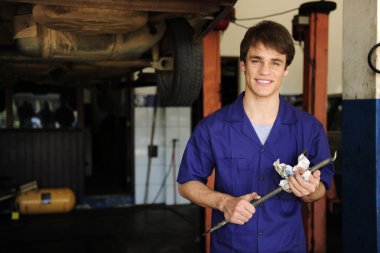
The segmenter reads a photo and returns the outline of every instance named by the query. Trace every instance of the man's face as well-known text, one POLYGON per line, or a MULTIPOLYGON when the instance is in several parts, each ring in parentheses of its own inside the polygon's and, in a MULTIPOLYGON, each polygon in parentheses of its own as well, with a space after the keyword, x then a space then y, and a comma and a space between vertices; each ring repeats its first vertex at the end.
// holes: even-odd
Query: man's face
POLYGON ((286 55, 279 53, 273 49, 265 47, 262 43, 258 43, 258 44, 249 48, 245 62, 240 62, 240 68, 245 73, 246 89, 246 95, 261 98, 265 97, 278 96, 282 78, 288 74, 288 67, 286 67, 286 55))

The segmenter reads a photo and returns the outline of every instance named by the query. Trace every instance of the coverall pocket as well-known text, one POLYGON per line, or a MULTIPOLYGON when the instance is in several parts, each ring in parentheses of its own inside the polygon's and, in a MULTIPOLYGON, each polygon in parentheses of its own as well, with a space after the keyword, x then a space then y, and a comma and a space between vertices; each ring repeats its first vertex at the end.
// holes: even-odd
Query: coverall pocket
POLYGON ((249 168, 247 158, 222 158, 218 159, 217 166, 216 178, 215 183, 216 189, 228 194, 235 196, 238 196, 249 193, 248 191, 252 183, 252 179, 250 180, 252 172, 249 168))
POLYGON ((248 160, 246 159, 234 159, 235 166, 234 169, 234 176, 232 180, 234 180, 234 195, 237 196, 241 196, 252 192, 253 191, 253 187, 255 183, 255 179, 257 176, 255 177, 255 170, 254 170, 248 166, 248 160))

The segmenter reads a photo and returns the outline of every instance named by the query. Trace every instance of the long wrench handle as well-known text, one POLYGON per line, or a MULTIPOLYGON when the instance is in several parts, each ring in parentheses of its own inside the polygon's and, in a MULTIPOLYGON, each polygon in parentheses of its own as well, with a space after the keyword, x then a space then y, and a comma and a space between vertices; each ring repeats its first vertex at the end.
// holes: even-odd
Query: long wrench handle
MULTIPOLYGON (((269 199, 281 192, 283 191, 283 188, 280 186, 276 188, 276 189, 257 200, 252 201, 251 204, 255 207, 259 205, 269 199)), ((330 158, 328 158, 313 166, 314 167, 309 168, 309 171, 312 173, 317 170, 318 170, 329 163, 335 161, 335 160, 337 156, 337 151, 335 151, 334 156, 330 158)), ((209 233, 211 233, 224 226, 229 223, 228 222, 225 218, 224 220, 218 223, 213 227, 209 230, 202 234, 202 236, 204 236, 209 233)))

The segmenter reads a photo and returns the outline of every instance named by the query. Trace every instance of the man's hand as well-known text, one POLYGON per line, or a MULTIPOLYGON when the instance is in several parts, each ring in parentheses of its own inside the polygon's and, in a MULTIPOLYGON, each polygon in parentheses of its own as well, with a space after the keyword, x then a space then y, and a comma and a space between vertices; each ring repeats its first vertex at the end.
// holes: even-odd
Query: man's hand
POLYGON ((232 197, 227 199, 224 204, 223 210, 225 219, 231 223, 242 225, 248 221, 252 217, 255 212, 256 211, 254 206, 250 203, 253 200, 258 199, 261 197, 256 193, 252 193, 237 197, 232 197))
POLYGON ((234 197, 228 194, 218 192, 211 189, 201 182, 197 181, 189 181, 183 184, 179 184, 179 191, 182 196, 188 199, 194 203, 203 207, 208 208, 216 209, 224 213, 224 217, 228 222, 238 224, 243 224, 249 220, 256 211, 252 204, 250 203, 252 200, 256 200, 261 197, 256 193, 252 193, 248 194, 238 197, 234 197))
POLYGON ((312 202, 318 199, 323 196, 326 190, 324 186, 320 181, 321 172, 318 170, 312 173, 309 177, 308 181, 306 181, 301 177, 302 173, 306 170, 297 170, 293 176, 288 177, 288 183, 292 191, 297 197, 301 197, 305 202, 312 202))
POLYGON ((301 197, 309 195, 315 192, 317 188, 320 183, 320 175, 321 175, 320 171, 316 171, 312 174, 309 176, 309 180, 305 181, 301 176, 305 171, 304 169, 300 169, 296 171, 295 170, 294 176, 290 176, 288 179, 289 186, 292 191, 297 197, 301 197))

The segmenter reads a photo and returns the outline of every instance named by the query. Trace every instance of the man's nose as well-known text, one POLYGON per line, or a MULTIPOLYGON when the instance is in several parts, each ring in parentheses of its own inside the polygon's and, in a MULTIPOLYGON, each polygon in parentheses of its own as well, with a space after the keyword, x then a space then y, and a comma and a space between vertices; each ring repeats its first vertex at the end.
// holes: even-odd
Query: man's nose
POLYGON ((269 63, 267 63, 263 62, 260 66, 259 72, 261 73, 259 74, 268 74, 270 71, 270 67, 269 63))

